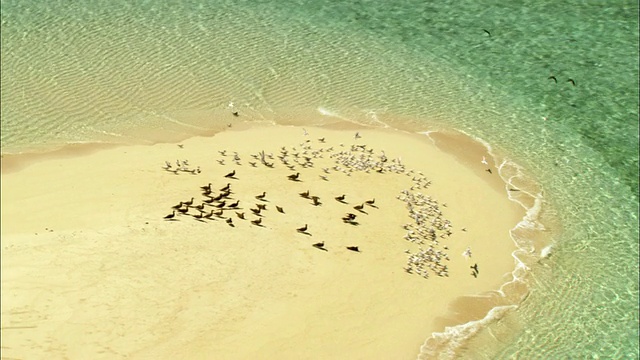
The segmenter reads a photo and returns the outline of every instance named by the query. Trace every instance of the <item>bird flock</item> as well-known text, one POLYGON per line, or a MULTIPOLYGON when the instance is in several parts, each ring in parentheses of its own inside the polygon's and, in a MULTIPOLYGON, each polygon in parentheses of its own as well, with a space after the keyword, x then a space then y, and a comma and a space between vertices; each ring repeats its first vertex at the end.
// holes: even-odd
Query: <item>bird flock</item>
MULTIPOLYGON (((307 169, 314 168, 320 159, 330 159, 334 165, 322 168, 321 180, 328 181, 339 173, 350 177, 354 172, 373 174, 403 174, 411 178, 411 186, 400 193, 396 198, 405 203, 411 222, 403 226, 407 232, 404 239, 419 246, 417 251, 406 250, 407 258, 406 272, 428 278, 430 274, 445 277, 449 277, 449 269, 446 264, 449 259, 446 246, 440 246, 440 242, 452 235, 452 224, 443 215, 438 201, 420 192, 432 183, 421 173, 406 169, 400 158, 389 159, 384 151, 376 151, 363 144, 344 145, 325 147, 325 138, 318 138, 316 147, 309 138, 296 146, 281 147, 278 154, 261 151, 250 155, 247 163, 252 167, 286 167, 291 173, 283 178, 283 182, 304 183, 311 174, 307 169)), ((214 160, 221 165, 239 167, 229 172, 221 172, 208 183, 199 187, 200 194, 171 206, 171 212, 163 218, 169 222, 190 218, 196 221, 225 224, 231 228, 242 224, 264 229, 282 226, 282 221, 272 220, 275 216, 298 216, 286 212, 286 203, 271 204, 268 189, 259 191, 250 198, 235 192, 234 182, 242 178, 243 159, 239 153, 219 150, 220 159, 214 160)), ((358 226, 369 211, 376 211, 378 206, 374 197, 355 202, 347 201, 348 194, 338 193, 331 199, 323 198, 307 190, 296 194, 315 207, 321 206, 327 201, 345 206, 343 214, 338 220, 347 225, 358 226)), ((291 236, 298 234, 313 236, 313 219, 302 220, 299 227, 291 227, 291 236)), ((163 168, 170 172, 188 170, 188 160, 177 161, 174 168, 167 160, 163 168)), ((310 244, 315 248, 328 252, 329 246, 323 241, 310 244)), ((348 251, 361 252, 361 245, 345 246, 348 251)), ((363 135, 356 133, 355 140, 360 139, 363 135)), ((201 174, 199 166, 194 173, 201 174)))

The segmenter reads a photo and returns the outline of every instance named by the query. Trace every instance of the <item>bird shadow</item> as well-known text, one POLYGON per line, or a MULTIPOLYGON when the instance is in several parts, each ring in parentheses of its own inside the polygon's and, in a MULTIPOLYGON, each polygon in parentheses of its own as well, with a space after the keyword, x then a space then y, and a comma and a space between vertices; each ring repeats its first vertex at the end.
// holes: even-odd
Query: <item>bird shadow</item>
POLYGON ((328 251, 326 248, 318 246, 313 245, 314 247, 321 250, 329 252, 328 251))
POLYGON ((312 236, 312 234, 308 233, 310 232, 304 231, 297 231, 300 233, 308 236, 312 236))
POLYGON ((362 209, 360 209, 356 211, 359 211, 361 213, 369 215, 368 214, 368 213, 362 209))

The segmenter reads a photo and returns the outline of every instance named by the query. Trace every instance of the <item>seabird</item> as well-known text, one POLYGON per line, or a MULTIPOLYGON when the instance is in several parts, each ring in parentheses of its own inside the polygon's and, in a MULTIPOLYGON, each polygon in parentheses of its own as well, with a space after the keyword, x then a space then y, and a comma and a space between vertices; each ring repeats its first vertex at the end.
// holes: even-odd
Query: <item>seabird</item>
POLYGON ((173 214, 169 214, 164 217, 164 219, 171 219, 175 217, 175 210, 171 213, 173 214))
POLYGON ((490 174, 492 174, 492 170, 489 168, 484 171, 486 171, 490 174))
POLYGON ((371 206, 373 206, 375 202, 375 197, 374 199, 365 201, 365 203, 371 206))
POLYGON ((209 219, 211 219, 211 218, 214 214, 214 210, 211 210, 211 212, 203 216, 206 218, 209 219))
POLYGON ((218 208, 222 208, 226 205, 226 201, 222 201, 218 204, 214 206, 218 208))
POLYGON ((329 181, 330 180, 326 177, 328 176, 323 175, 319 175, 319 177, 325 181, 329 181))
POLYGON ((477 263, 476 263, 473 265, 469 267, 475 271, 475 273, 479 274, 478 267, 477 263))
POLYGON ((277 211, 281 213, 284 213, 284 211, 282 207, 278 206, 276 206, 277 211))
POLYGON ((555 83, 557 83, 557 79, 556 77, 552 75, 553 76, 549 76, 548 79, 550 79, 554 80, 555 83))
POLYGON ((220 165, 224 165, 224 159, 220 159, 222 160, 217 160, 217 161, 220 165))
POLYGON ((239 205, 239 201, 241 200, 237 200, 236 202, 229 205, 227 206, 230 208, 235 208, 239 205))
POLYGON ((308 230, 308 226, 306 223, 305 226, 300 228, 297 228, 297 231, 302 233, 306 232, 307 228, 308 230))
POLYGON ((306 192, 300 193, 298 194, 302 197, 305 198, 309 198, 309 191, 307 190, 306 192))
POLYGON ((476 272, 472 271, 471 275, 475 277, 473 278, 477 278, 477 274, 478 275, 476 272))
POLYGON ((354 206, 354 210, 355 209, 359 211, 363 209, 364 208, 364 204, 362 204, 354 206))
POLYGON ((256 206, 257 208, 262 210, 266 210, 266 206, 268 205, 264 204, 256 204, 256 206))
POLYGON ((226 223, 230 225, 231 226, 233 226, 233 223, 232 218, 228 218, 226 221, 226 223))
POLYGON ((229 183, 224 187, 219 190, 221 191, 226 191, 230 189, 230 183, 229 183))
POLYGON ((259 219, 253 220, 251 222, 252 224, 260 226, 259 225, 261 224, 262 218, 257 218, 259 219))
POLYGON ((488 34, 489 37, 491 37, 491 34, 488 30, 484 29, 482 30, 487 34, 488 34))
POLYGON ((324 244, 325 246, 324 242, 319 242, 312 245, 313 246, 317 248, 321 248, 320 249, 324 248, 324 244))
POLYGON ((352 213, 347 213, 345 217, 351 220, 354 220, 356 217, 356 215, 352 213))
POLYGON ((201 212, 200 212, 197 214, 192 216, 197 219, 202 219, 203 215, 203 213, 201 212))
POLYGON ((361 137, 359 133, 360 132, 356 132, 354 136, 355 140, 356 139, 362 138, 361 137))
POLYGON ((224 210, 221 209, 219 210, 218 211, 213 214, 217 216, 222 216, 224 211, 224 210))
POLYGON ((204 203, 201 204, 193 207, 199 210, 203 210, 204 208, 204 203))
POLYGON ((210 198, 202 201, 205 203, 210 204, 214 202, 215 201, 214 198, 210 198))
POLYGON ((259 215, 261 211, 261 209, 260 208, 256 209, 250 208, 250 209, 254 214, 259 215))
POLYGON ((211 191, 211 189, 212 183, 207 184, 209 185, 201 186, 200 188, 205 191, 211 191))
POLYGON ((180 148, 183 148, 185 146, 182 144, 178 144, 176 145, 180 148))
POLYGON ((227 174, 227 175, 224 176, 227 178, 234 178, 236 172, 234 171, 236 170, 232 171, 232 172, 227 174))
POLYGON ((319 201, 319 197, 317 196, 312 196, 311 198, 313 202, 313 205, 316 206, 323 204, 319 201))
POLYGON ((181 208, 183 204, 183 202, 181 202, 178 204, 173 206, 172 208, 175 209, 176 209, 176 210, 181 208))
POLYGON ((260 195, 255 196, 256 199, 260 200, 264 200, 264 199, 266 196, 266 192, 264 192, 260 195))
POLYGON ((293 181, 297 181, 300 174, 298 173, 297 173, 293 175, 289 175, 288 178, 288 179, 293 181))
POLYGON ((185 209, 177 209, 180 213, 185 214, 188 212, 189 208, 187 207, 183 208, 185 209))
POLYGON ((481 162, 482 164, 487 165, 488 165, 488 161, 487 163, 486 158, 487 157, 483 156, 481 162))
POLYGON ((234 111, 233 113, 232 111, 233 116, 237 116, 235 117, 239 116, 239 115, 238 111, 234 111))
POLYGON ((344 193, 343 195, 335 197, 335 201, 336 200, 340 202, 344 202, 345 197, 344 193))
POLYGON ((359 250, 358 246, 347 246, 346 248, 349 250, 357 252, 359 252, 359 250))
POLYGON ((570 78, 566 81, 569 82, 574 86, 576 86, 576 84, 574 80, 570 78))
POLYGON ((244 212, 240 213, 242 212, 236 212, 236 215, 241 219, 245 219, 244 214, 244 212))
POLYGON ((324 137, 322 138, 317 139, 320 141, 318 142, 324 143, 325 142, 325 138, 324 137))
POLYGON ((249 162, 249 164, 253 167, 257 167, 256 162, 249 162))
POLYGON ((191 206, 193 204, 194 198, 192 197, 190 201, 189 201, 182 203, 187 206, 191 206))

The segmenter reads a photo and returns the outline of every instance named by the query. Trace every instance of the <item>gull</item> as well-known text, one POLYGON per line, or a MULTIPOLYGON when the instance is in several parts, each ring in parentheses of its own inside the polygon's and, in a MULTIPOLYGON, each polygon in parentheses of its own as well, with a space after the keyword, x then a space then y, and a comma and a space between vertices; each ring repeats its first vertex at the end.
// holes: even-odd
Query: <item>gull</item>
POLYGON ((233 171, 225 175, 226 178, 234 178, 236 172, 235 171, 234 169, 233 171))
POLYGON ((309 191, 307 190, 306 192, 300 193, 298 194, 302 197, 305 198, 309 198, 309 191))
POLYGON ((175 210, 173 210, 172 214, 167 215, 163 218, 166 219, 173 219, 175 216, 175 210))
POLYGON ((307 232, 305 231, 308 229, 308 225, 306 223, 305 226, 300 228, 297 228, 297 231, 301 233, 307 232))
POLYGON ((359 252, 359 250, 358 246, 347 246, 346 248, 349 250, 357 252, 359 252))
POLYGON ((466 258, 467 258, 467 259, 471 257, 471 251, 470 247, 467 247, 465 251, 464 251, 462 255, 466 258))
POLYGON ((294 181, 298 181, 298 178, 300 174, 299 175, 299 171, 298 173, 291 175, 288 176, 288 179, 294 181))
POLYGON ((244 212, 240 213, 242 212, 236 212, 236 215, 241 219, 245 219, 244 214, 244 212))
POLYGON ((284 211, 282 207, 278 206, 276 206, 277 211, 281 213, 284 213, 284 211))
POLYGON ((345 198, 345 197, 344 193, 343 195, 335 197, 335 201, 336 200, 340 202, 343 202, 345 198))
POLYGON ((319 242, 312 245, 313 246, 320 249, 324 249, 324 242, 319 242))
POLYGON ((256 199, 260 200, 264 200, 264 199, 266 196, 266 192, 264 192, 260 195, 255 196, 256 199))
POLYGON ((475 273, 479 274, 478 267, 477 263, 476 263, 473 265, 469 267, 474 270, 475 273))
POLYGON ((327 181, 329 181, 327 177, 328 176, 322 175, 319 176, 319 177, 324 180, 327 181))
POLYGON ((362 138, 361 137, 359 133, 360 132, 356 132, 354 136, 355 140, 356 139, 362 138))
POLYGON ((224 165, 224 159, 220 159, 222 160, 217 160, 217 161, 220 165, 224 165))
POLYGON ((251 223, 255 225, 260 226, 262 219, 263 218, 259 218, 256 220, 252 220, 251 223))
POLYGON ((305 131, 307 130, 303 128, 303 133, 304 131, 303 135, 306 136, 308 136, 309 135, 307 131, 305 131))
POLYGON ((488 161, 487 163, 485 156, 483 156, 482 159, 481 163, 487 165, 488 165, 488 161))

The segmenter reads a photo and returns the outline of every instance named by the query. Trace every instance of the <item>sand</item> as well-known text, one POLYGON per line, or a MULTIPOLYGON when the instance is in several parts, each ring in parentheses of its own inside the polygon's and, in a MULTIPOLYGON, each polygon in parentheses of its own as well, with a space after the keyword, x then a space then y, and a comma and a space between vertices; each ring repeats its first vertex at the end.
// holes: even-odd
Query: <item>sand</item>
MULTIPOLYGON (((184 359, 326 359, 415 358, 426 338, 449 323, 442 319, 467 319, 451 313, 451 305, 470 295, 486 294, 512 278, 514 245, 508 232, 525 215, 523 209, 507 199, 505 187, 484 147, 460 136, 433 136, 441 149, 427 136, 384 129, 357 129, 344 124, 325 128, 306 128, 307 137, 301 127, 263 126, 239 130, 233 128, 211 137, 195 137, 176 144, 118 146, 78 152, 66 151, 44 157, 4 157, 2 164, 2 356, 7 358, 184 359), (437 232, 438 244, 419 244, 404 239, 414 222, 405 203, 397 197, 427 195, 452 227, 437 232), (246 220, 239 219, 233 210, 223 210, 223 216, 200 220, 179 213, 173 220, 165 220, 173 205, 195 198, 193 206, 203 203, 200 187, 212 183, 213 195, 230 183, 232 202, 237 200, 246 220), (431 245, 450 259, 440 259, 447 268, 445 277, 428 270, 428 278, 406 271, 408 257, 431 245), (334 170, 335 160, 350 154, 379 160, 383 150, 387 159, 383 173, 358 171, 334 170), (290 154, 306 150, 313 167, 288 168, 277 158, 283 145, 290 154), (188 160, 187 169, 201 172, 171 172, 162 168, 168 160, 176 169, 176 161, 188 160), (249 155, 262 151, 273 156, 273 168, 266 167, 249 155), (250 211, 258 202, 267 206, 259 218, 250 211), (340 220, 346 213, 356 214, 357 226, 340 220), (298 195, 306 191, 320 198, 320 205, 298 195), (478 263, 478 278, 472 277, 470 266, 478 263), (462 255, 468 246, 472 251, 471 259, 462 255), (299 182, 286 177, 300 172, 299 182), (233 163, 234 151, 240 158, 240 165, 233 163), (265 202, 254 198, 266 191, 265 202), (237 175, 230 179, 223 176, 235 170, 237 175), (345 194, 344 204, 333 198, 345 194), (307 224, 306 234, 295 230, 307 224), (260 227, 249 221, 262 218, 260 227), (284 213, 276 212, 275 205, 283 207, 284 213), (359 251, 350 251, 346 246, 357 246, 359 251), (362 204, 364 213, 352 208, 362 204), (479 162, 485 155, 490 165, 479 162), (374 207, 363 202, 375 199, 374 207)), ((205 205, 205 212, 218 209, 205 205)), ((188 214, 200 213, 192 207, 188 214)))

